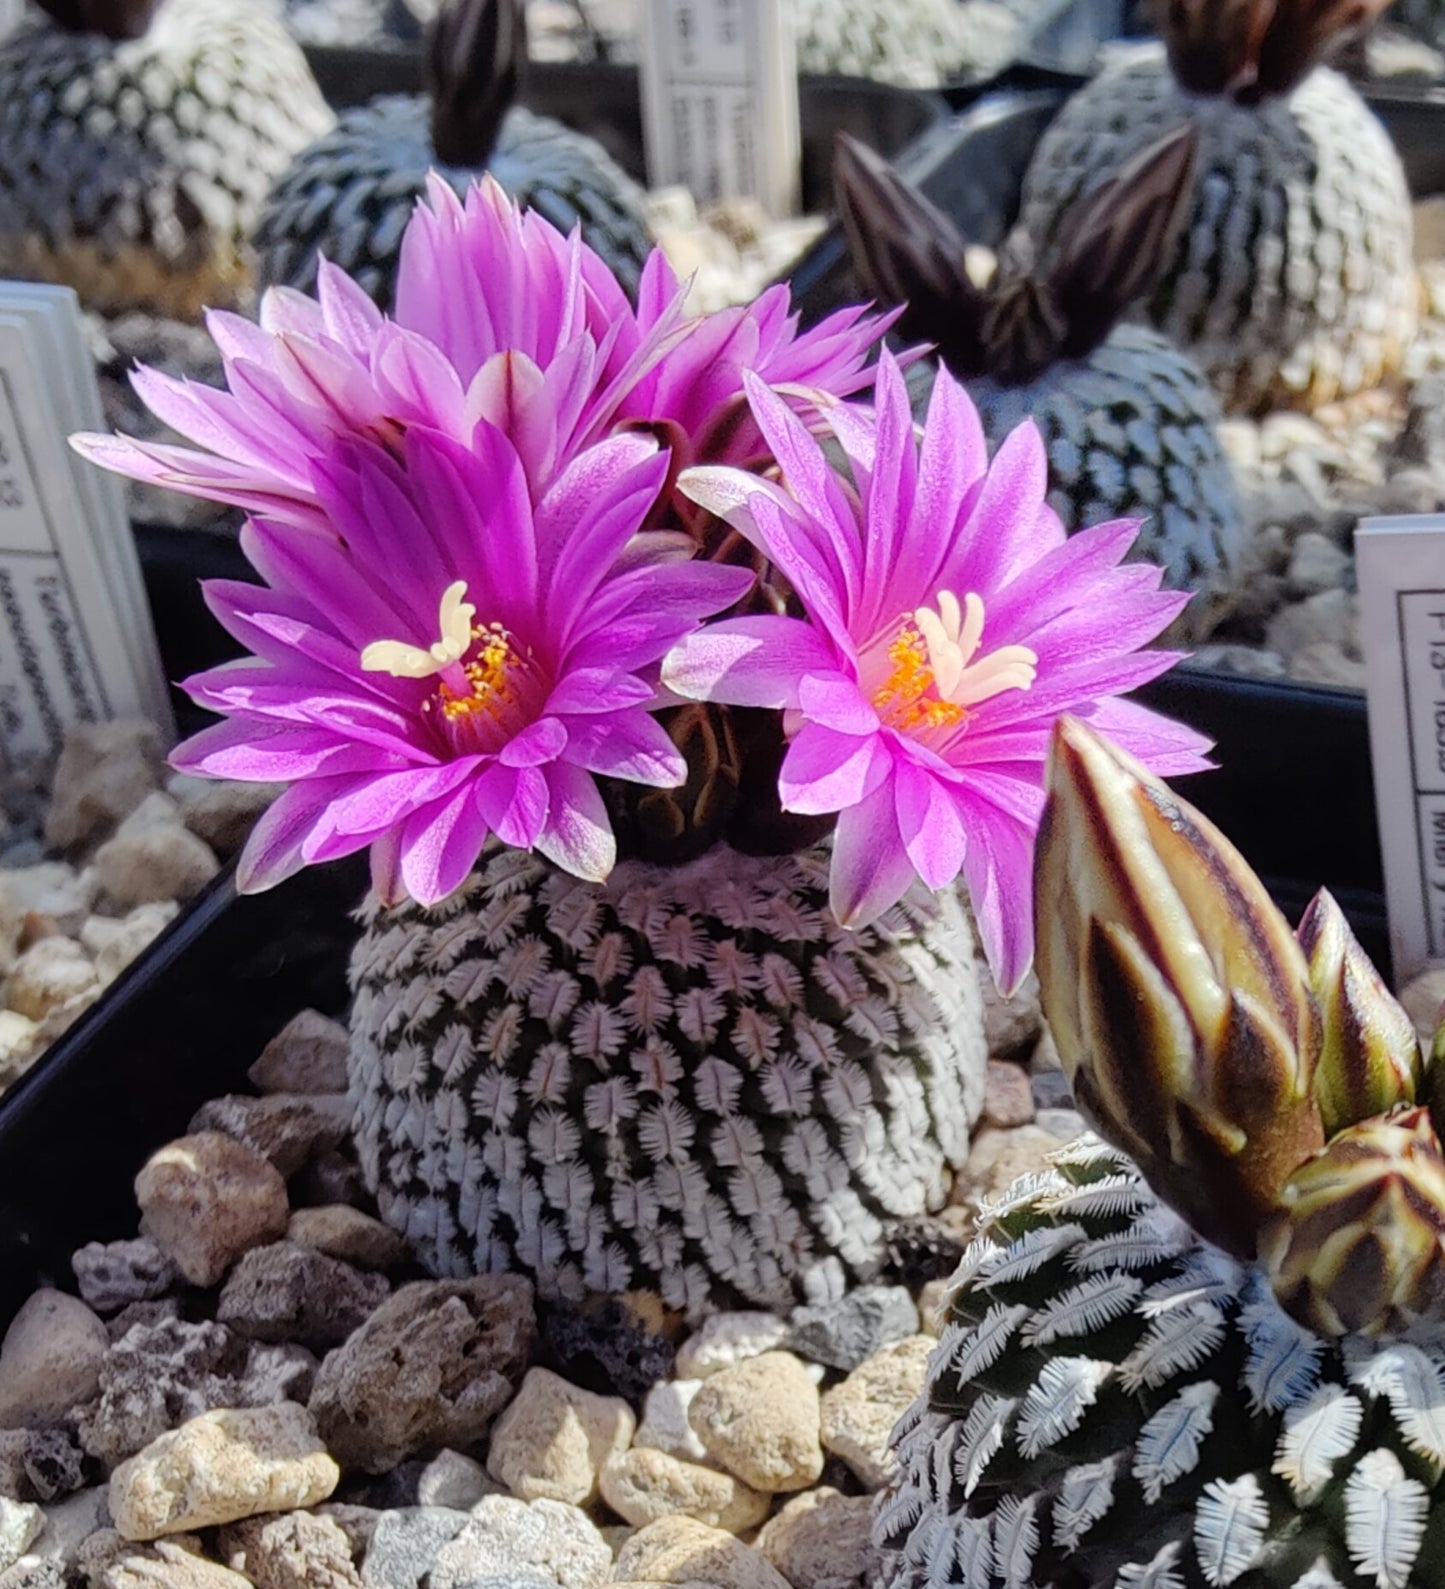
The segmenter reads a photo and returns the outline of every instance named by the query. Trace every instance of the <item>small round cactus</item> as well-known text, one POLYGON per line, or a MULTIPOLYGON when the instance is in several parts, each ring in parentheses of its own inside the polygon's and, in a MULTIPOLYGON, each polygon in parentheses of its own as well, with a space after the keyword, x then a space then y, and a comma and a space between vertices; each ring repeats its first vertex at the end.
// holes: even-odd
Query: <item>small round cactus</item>
MULTIPOLYGON (((869 293, 883 303, 903 305, 900 332, 936 344, 938 359, 964 382, 994 447, 1027 419, 1041 429, 1050 460, 1050 502, 1070 530, 1115 518, 1138 517, 1145 522, 1133 555, 1161 564, 1171 587, 1197 592, 1181 624, 1191 636, 1208 632, 1216 599, 1228 591, 1244 542, 1243 516, 1231 469, 1218 435, 1219 408, 1197 364, 1159 333, 1121 318, 1162 266, 1189 190, 1197 139, 1183 129, 1147 149, 1076 206, 1049 266, 1031 269, 1006 258, 986 287, 975 284, 964 265, 968 245, 949 217, 856 140, 840 139, 834 179, 854 267, 869 293)), ((909 374, 918 412, 926 404, 935 366, 930 359, 909 374)))
POLYGON ((512 196, 566 232, 579 225, 585 241, 603 257, 627 291, 634 292, 649 248, 640 190, 595 141, 512 103, 526 50, 522 0, 456 0, 440 12, 432 31, 430 54, 433 84, 430 97, 387 96, 343 113, 336 127, 300 153, 272 189, 254 233, 263 284, 311 290, 321 256, 347 271, 384 308, 391 308, 402 234, 433 169, 462 197, 484 169, 512 196))
POLYGON ((1411 1022, 1368 963, 1334 902, 1322 893, 1293 934, 1241 857, 1201 815, 1079 722, 1058 728, 1036 866, 1037 961, 1044 1010, 1080 1107, 1107 1141, 1086 1137, 981 1211, 980 1232, 955 1279, 927 1390, 898 1428, 899 1476, 878 1517, 890 1589, 946 1583, 980 1589, 1146 1589, 1434 1589, 1445 1573, 1445 1150, 1445 1077, 1436 1053, 1424 1060, 1411 1022))
POLYGON ((253 264, 246 240, 268 189, 297 152, 330 127, 333 119, 299 49, 261 0, 50 0, 51 19, 23 26, 0 42, 0 273, 70 284, 88 306, 107 314, 138 307, 182 319, 196 318, 203 306, 231 303, 250 292, 253 264))
POLYGON ((1401 163, 1384 128, 1344 77, 1316 64, 1347 37, 1351 25, 1382 9, 1389 0, 1300 0, 1285 6, 1270 0, 1179 0, 1162 11, 1163 40, 1122 52, 1068 102, 1042 138, 1025 178, 1020 230, 1036 250, 1046 254, 1078 199, 1112 178, 1122 164, 1170 130, 1188 124, 1199 130, 1200 150, 1187 217, 1146 309, 1150 322, 1198 359, 1230 411, 1256 411, 1281 402, 1313 407, 1377 385, 1397 368, 1414 331, 1417 308, 1410 197, 1401 163))

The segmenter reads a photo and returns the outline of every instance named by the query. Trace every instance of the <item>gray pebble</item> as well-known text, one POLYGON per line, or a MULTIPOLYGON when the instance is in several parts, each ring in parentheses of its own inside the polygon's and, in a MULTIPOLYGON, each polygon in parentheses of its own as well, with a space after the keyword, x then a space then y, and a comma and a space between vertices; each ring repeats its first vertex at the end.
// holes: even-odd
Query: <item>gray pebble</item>
POLYGON ((803 1357, 817 1363, 851 1372, 884 1346, 919 1331, 918 1309, 908 1291, 902 1287, 866 1286, 853 1291, 836 1302, 794 1310, 790 1320, 789 1347, 803 1357))
POLYGON ((470 1519, 467 1513, 439 1507, 420 1507, 385 1512, 378 1521, 362 1566, 362 1582, 366 1589, 418 1589, 442 1548, 460 1533, 470 1519))

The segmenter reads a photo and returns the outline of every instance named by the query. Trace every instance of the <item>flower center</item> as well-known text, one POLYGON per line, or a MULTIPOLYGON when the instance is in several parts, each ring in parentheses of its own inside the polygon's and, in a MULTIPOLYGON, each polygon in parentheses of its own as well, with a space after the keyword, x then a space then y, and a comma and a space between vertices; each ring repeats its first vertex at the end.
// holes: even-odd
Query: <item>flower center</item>
POLYGON ((921 738, 948 737, 963 729, 972 715, 968 709, 1011 689, 1030 690, 1037 674, 1038 655, 1026 646, 1008 645, 978 659, 984 627, 984 602, 975 592, 966 594, 961 606, 953 591, 939 591, 935 607, 920 606, 896 628, 876 637, 860 658, 862 679, 882 720, 893 729, 921 738))
POLYGON ((499 623, 475 624, 476 607, 465 601, 467 582, 457 580, 442 595, 439 611, 440 639, 426 648, 395 640, 374 641, 361 652, 362 670, 388 673, 397 678, 437 680, 435 691, 423 704, 422 710, 435 716, 450 750, 461 755, 497 751, 535 717, 545 695, 544 679, 530 648, 523 648, 512 633, 499 623))

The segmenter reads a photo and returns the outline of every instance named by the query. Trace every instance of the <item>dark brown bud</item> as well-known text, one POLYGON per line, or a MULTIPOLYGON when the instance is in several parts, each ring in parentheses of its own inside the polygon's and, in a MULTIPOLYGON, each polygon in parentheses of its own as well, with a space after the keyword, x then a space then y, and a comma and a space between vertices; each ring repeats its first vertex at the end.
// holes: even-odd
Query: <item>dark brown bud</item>
POLYGON ((431 133, 434 153, 440 163, 470 170, 484 167, 492 151, 501 122, 514 101, 526 53, 524 0, 448 0, 436 17, 429 39, 428 61, 432 103, 431 133))

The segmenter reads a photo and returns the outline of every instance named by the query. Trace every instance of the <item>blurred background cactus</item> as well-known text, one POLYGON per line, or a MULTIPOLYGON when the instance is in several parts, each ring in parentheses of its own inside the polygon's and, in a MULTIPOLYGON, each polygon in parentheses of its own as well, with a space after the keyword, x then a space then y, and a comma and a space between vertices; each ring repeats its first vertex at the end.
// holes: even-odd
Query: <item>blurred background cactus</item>
MULTIPOLYGON (((1070 530, 1116 518, 1137 517, 1145 521, 1133 555, 1161 564, 1170 586, 1200 593, 1179 621, 1182 633, 1207 634, 1216 601, 1229 589, 1244 543, 1243 513, 1218 433, 1219 409, 1207 381, 1193 359, 1152 328, 1123 323, 1124 313, 1161 273, 1191 194, 1198 133, 1182 126, 1137 154, 1115 176, 1078 201, 1063 226, 1047 270, 1005 256, 989 280, 974 282, 966 238, 923 195, 860 143, 840 139, 834 182, 855 271, 865 292, 884 305, 904 305, 900 335, 937 344, 938 356, 967 387, 993 447, 1025 419, 1039 425, 1049 454, 1051 503, 1070 530)), ((936 366, 928 359, 909 372, 917 413, 924 411, 936 366)))
POLYGON ((333 119, 296 44, 262 0, 48 0, 49 18, 23 25, 0 44, 0 273, 72 285, 87 305, 104 313, 140 307, 181 318, 194 318, 203 305, 228 304, 246 295, 252 274, 246 239, 267 189, 296 152, 328 128, 333 119))
POLYGON ((1296 938, 1234 848, 1199 814, 1079 722, 1057 729, 1035 871, 1042 1003, 1079 1106, 1107 1141, 1086 1137, 981 1212, 980 1233, 958 1274, 927 1391, 899 1428, 900 1474, 877 1522, 894 1589, 942 1582, 1044 1589, 1102 1585, 1188 1589, 1239 1583, 1279 1589, 1428 1589, 1445 1575, 1445 1507, 1436 1506, 1445 1465, 1445 1167, 1435 1079, 1426 1076, 1412 1024, 1369 965, 1328 895, 1313 903, 1296 938))
POLYGON ((1401 164, 1384 128, 1345 79, 1320 64, 1390 1, 1172 0, 1155 8, 1162 41, 1119 52, 1064 108, 1042 139, 1026 177, 1020 227, 1041 258, 1047 259, 1075 202, 1116 172, 1120 164, 1173 127, 1192 122, 1201 138, 1193 202, 1167 269, 1146 302, 1150 321, 1199 359, 1229 410, 1255 411, 1281 401, 1311 407, 1376 386, 1397 369, 1415 328, 1417 304, 1410 200, 1401 164))
POLYGON ((640 190, 595 141, 512 103, 526 56, 524 0, 448 0, 432 27, 428 47, 430 97, 387 96, 344 112, 335 128, 301 151, 270 192, 255 232, 262 284, 310 289, 321 254, 345 270, 384 308, 391 307, 401 236, 433 168, 461 195, 485 169, 518 201, 566 232, 578 224, 587 243, 600 253, 629 292, 635 290, 648 245, 640 190))

